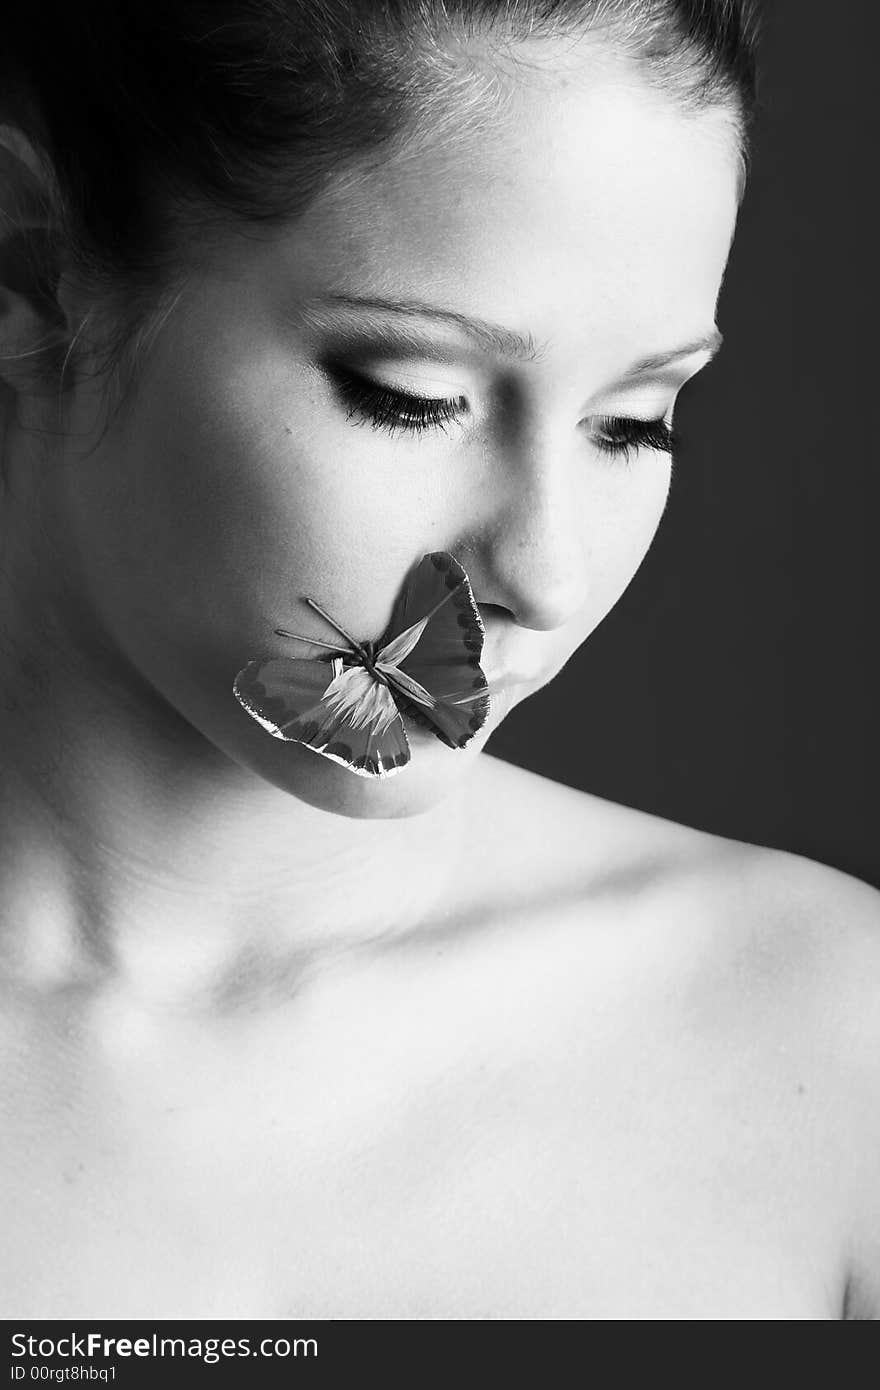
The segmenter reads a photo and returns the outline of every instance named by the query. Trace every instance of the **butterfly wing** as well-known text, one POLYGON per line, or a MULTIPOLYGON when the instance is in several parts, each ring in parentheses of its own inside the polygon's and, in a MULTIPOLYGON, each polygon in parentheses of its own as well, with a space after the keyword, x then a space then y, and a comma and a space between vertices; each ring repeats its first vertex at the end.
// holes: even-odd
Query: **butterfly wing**
POLYGON ((479 663, 485 632, 465 569, 446 551, 425 554, 398 599, 377 661, 394 651, 396 639, 418 624, 422 628, 416 642, 399 661, 399 669, 433 697, 433 705, 414 701, 391 671, 385 672, 395 688, 396 701, 415 721, 430 729, 450 747, 463 748, 485 723, 489 713, 488 683, 479 663))
POLYGON ((409 762, 410 753, 403 722, 390 690, 361 666, 342 667, 341 662, 280 658, 251 660, 237 675, 233 685, 234 694, 247 712, 275 737, 300 743, 366 777, 385 777, 399 770, 409 762))

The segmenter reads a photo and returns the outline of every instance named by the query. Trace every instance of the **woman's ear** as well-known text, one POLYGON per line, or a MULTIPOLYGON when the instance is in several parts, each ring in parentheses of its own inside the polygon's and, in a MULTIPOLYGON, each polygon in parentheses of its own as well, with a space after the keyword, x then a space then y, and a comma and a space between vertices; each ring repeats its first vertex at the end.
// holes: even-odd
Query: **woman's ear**
POLYGON ((16 126, 0 125, 0 384, 15 391, 28 390, 53 361, 56 350, 67 334, 66 316, 56 296, 60 270, 57 260, 57 236, 53 234, 52 202, 47 179, 32 142, 16 126))

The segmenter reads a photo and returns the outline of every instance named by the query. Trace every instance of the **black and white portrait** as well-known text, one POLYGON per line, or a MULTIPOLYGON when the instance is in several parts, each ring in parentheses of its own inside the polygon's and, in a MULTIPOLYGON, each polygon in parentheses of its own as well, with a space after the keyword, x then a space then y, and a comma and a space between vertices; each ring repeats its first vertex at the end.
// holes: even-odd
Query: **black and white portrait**
POLYGON ((866 351, 868 8, 747 0, 87 0, 48 12, 31 4, 4 23, 0 92, 0 1317, 23 1320, 836 1320, 880 1317, 880 861, 877 856, 876 474, 866 351))

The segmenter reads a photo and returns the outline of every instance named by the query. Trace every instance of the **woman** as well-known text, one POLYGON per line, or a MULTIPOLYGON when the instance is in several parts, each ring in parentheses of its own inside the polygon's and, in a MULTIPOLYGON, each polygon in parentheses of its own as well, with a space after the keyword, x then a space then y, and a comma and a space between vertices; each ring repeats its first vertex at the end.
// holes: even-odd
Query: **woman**
POLYGON ((742 193, 753 88, 753 25, 745 3, 356 4, 81 5, 69 32, 12 35, 3 108, 8 230, 3 301, 2 838, 5 1316, 424 1318, 871 1318, 880 1303, 876 990, 880 976, 877 894, 855 880, 803 859, 716 838, 575 792, 480 753, 506 711, 550 680, 621 595, 649 546, 667 497, 674 397, 718 348, 714 313, 742 193), (403 715, 411 760, 382 777, 267 730, 231 689, 251 660, 318 658, 279 630, 330 644, 379 638, 422 556, 449 554, 464 567, 484 625, 490 715, 460 749, 403 715))

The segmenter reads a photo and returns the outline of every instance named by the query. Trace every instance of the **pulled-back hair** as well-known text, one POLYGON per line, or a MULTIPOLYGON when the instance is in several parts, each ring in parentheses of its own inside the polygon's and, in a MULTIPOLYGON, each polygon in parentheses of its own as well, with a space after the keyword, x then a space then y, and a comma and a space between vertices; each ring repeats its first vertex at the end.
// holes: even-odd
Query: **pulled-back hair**
MULTIPOLYGON (((272 228, 303 211, 328 180, 424 135, 437 140, 450 125, 467 130, 498 113, 510 74, 529 69, 523 41, 594 36, 690 113, 715 108, 731 117, 745 174, 757 101, 755 49, 758 24, 753 0, 78 0, 45 13, 37 3, 18 5, 5 27, 0 63, 0 122, 23 132, 36 150, 47 199, 45 233, 30 235, 30 253, 49 304, 60 262, 94 300, 113 305, 118 328, 105 358, 123 382, 138 352, 168 311, 177 278, 193 251, 206 248, 213 230, 272 228)), ((29 358, 43 373, 68 364, 73 344, 60 330, 29 358)))

